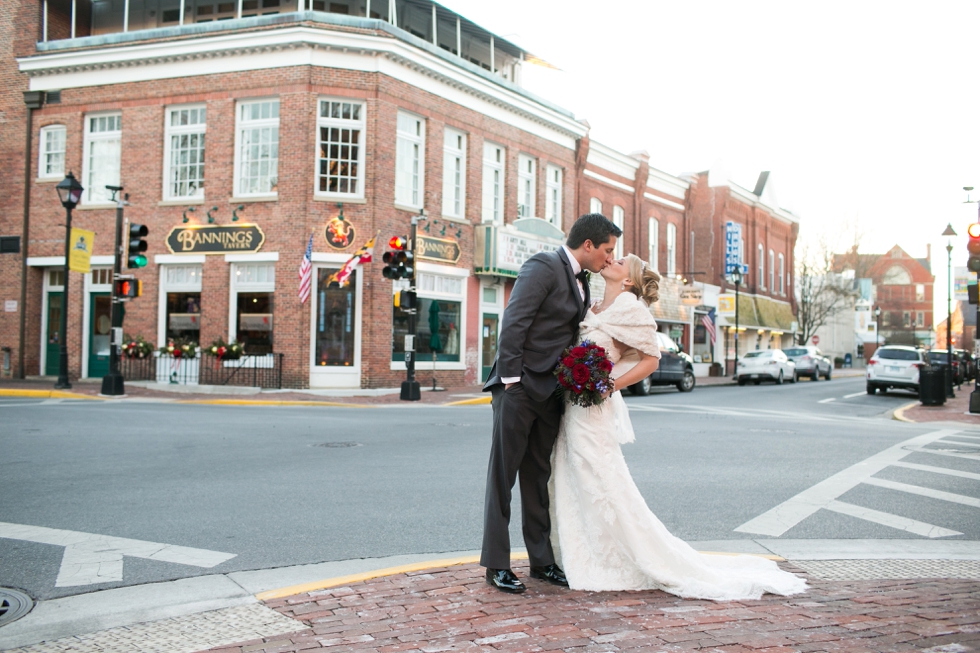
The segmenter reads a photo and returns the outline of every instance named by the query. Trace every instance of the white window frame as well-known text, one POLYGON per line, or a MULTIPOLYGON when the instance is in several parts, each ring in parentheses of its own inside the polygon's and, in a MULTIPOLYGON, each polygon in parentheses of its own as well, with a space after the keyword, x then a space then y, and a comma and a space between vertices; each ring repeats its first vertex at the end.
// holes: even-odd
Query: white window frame
POLYGON ((426 122, 423 117, 404 111, 398 110, 396 126, 395 189, 395 206, 413 210, 421 209, 424 204, 425 187, 424 183, 425 163, 425 144, 426 122), (405 130, 405 123, 410 123, 414 129, 405 130))
POLYGON ((536 159, 528 155, 518 154, 518 173, 517 214, 519 218, 536 217, 536 186, 537 164, 536 159))
POLYGON ((65 175, 65 165, 67 130, 65 125, 55 124, 42 127, 39 134, 38 161, 38 179, 62 179, 65 175), (48 156, 61 153, 61 169, 49 170, 48 156), (60 149, 48 150, 49 143, 56 134, 60 134, 60 149))
POLYGON ((592 197, 590 200, 590 213, 597 213, 602 214, 602 202, 598 198, 592 197))
MULTIPOLYGON (((163 197, 164 201, 187 200, 203 201, 205 196, 203 182, 194 195, 176 195, 171 193, 171 172, 173 164, 172 158, 173 154, 172 143, 174 136, 190 135, 199 134, 203 141, 201 148, 202 153, 201 168, 205 168, 203 157, 206 152, 206 106, 202 104, 168 106, 165 111, 165 129, 163 175, 163 197), (173 113, 186 110, 204 110, 205 122, 193 125, 179 126, 172 126, 172 117, 173 113)), ((206 177, 202 177, 201 181, 206 183, 206 177)))
POLYGON ((758 285, 761 289, 765 289, 765 273, 764 250, 763 246, 760 242, 757 246, 758 268, 758 285))
POLYGON ((506 147, 489 141, 485 141, 483 158, 482 223, 503 224, 504 216, 505 182, 506 162, 506 147))
POLYGON ((563 226, 562 214, 563 214, 562 194, 563 171, 560 167, 549 165, 546 168, 546 219, 561 231, 563 226))
POLYGON ((667 250, 666 273, 669 276, 674 276, 676 273, 676 235, 677 229, 675 224, 668 222, 666 231, 667 241, 667 250))
POLYGON ((651 216, 648 220, 648 263, 653 270, 659 272, 659 220, 651 216))
POLYGON ((230 266, 228 333, 228 342, 234 342, 237 338, 237 296, 239 292, 267 292, 274 294, 273 305, 273 343, 276 339, 274 334, 277 327, 277 320, 276 315, 278 303, 275 293, 276 262, 264 258, 263 260, 234 262, 230 266), (269 266, 273 271, 273 277, 272 281, 259 282, 239 281, 238 269, 251 265, 269 266))
POLYGON ((466 204, 466 168, 467 136, 464 132, 446 127, 444 133, 444 143, 442 215, 449 218, 465 220, 466 204))
POLYGON ((85 114, 84 123, 83 168, 81 183, 85 188, 80 201, 80 205, 99 206, 114 206, 110 200, 111 194, 105 189, 105 185, 120 186, 121 156, 121 111, 85 114), (91 158, 93 145, 98 142, 112 142, 116 142, 116 170, 113 176, 111 168, 108 174, 96 181, 93 176, 95 172, 92 168, 91 158), (118 118, 118 129, 110 131, 96 132, 91 131, 92 121, 111 117, 118 118))
POLYGON ((278 197, 279 130, 281 105, 278 96, 269 98, 252 98, 237 102, 235 108, 236 121, 235 127, 234 178, 234 189, 233 194, 235 198, 274 198, 278 197), (276 156, 269 159, 274 162, 275 174, 269 175, 269 179, 275 179, 276 183, 270 186, 270 190, 266 192, 244 192, 242 186, 244 161, 242 156, 243 142, 243 133, 245 129, 251 129, 274 128, 275 132, 276 156), (246 106, 274 102, 278 107, 275 118, 243 119, 243 112, 246 106))
MULTIPOLYGON (((442 299, 460 302, 459 350, 459 361, 437 361, 433 364, 431 357, 427 360, 425 355, 416 356, 415 370, 465 370, 469 359, 467 347, 468 292, 470 271, 466 268, 459 268, 423 262, 418 262, 417 296, 421 299, 442 299), (423 276, 457 278, 460 283, 460 290, 458 294, 425 289, 426 282, 423 276)), ((407 279, 392 283, 392 294, 408 288, 407 279)), ((390 370, 406 371, 404 360, 390 362, 390 370)), ((481 365, 478 359, 477 366, 481 365)), ((482 314, 480 318, 482 324, 482 314)))
POLYGON ((785 259, 783 253, 779 253, 778 257, 779 261, 779 292, 782 296, 786 294, 785 275, 785 259))
POLYGON ((314 155, 314 196, 318 198, 344 200, 365 199, 365 155, 367 135, 367 106, 366 102, 350 98, 336 97, 318 97, 314 155), (324 128, 329 129, 358 130, 358 155, 356 159, 357 174, 353 176, 347 175, 346 177, 354 180, 357 188, 356 192, 347 192, 320 190, 321 178, 328 177, 320 174, 321 161, 331 160, 320 156, 323 140, 322 142, 319 131, 324 128), (358 119, 350 118, 323 116, 323 106, 331 107, 331 103, 340 103, 342 109, 344 104, 350 104, 352 109, 357 106, 358 119))
POLYGON ((320 271, 324 269, 339 270, 350 257, 342 253, 313 253, 312 286, 310 301, 309 352, 310 382, 311 388, 359 388, 361 383, 363 336, 364 269, 359 270, 356 276, 356 292, 354 321, 355 339, 354 364, 350 366, 316 366, 316 330, 320 307, 317 285, 320 271))
MULTIPOLYGON (((613 211, 612 221, 623 233, 625 229, 625 208, 614 204, 613 211)), ((615 258, 622 258, 624 250, 623 244, 624 242, 624 233, 617 238, 615 249, 615 258)))
POLYGON ((775 272, 775 261, 774 252, 771 248, 768 253, 769 277, 769 289, 773 292, 775 292, 775 280, 774 276, 775 272))
POLYGON ((916 311, 916 321, 915 326, 918 328, 924 328, 924 319, 925 311, 916 311))
POLYGON ((157 341, 161 345, 166 344, 166 337, 167 293, 189 293, 198 292, 203 294, 202 287, 203 262, 204 257, 202 254, 199 258, 195 257, 186 263, 174 264, 159 264, 158 318, 157 341), (169 270, 180 267, 196 268, 196 281, 178 282, 169 281, 169 270))

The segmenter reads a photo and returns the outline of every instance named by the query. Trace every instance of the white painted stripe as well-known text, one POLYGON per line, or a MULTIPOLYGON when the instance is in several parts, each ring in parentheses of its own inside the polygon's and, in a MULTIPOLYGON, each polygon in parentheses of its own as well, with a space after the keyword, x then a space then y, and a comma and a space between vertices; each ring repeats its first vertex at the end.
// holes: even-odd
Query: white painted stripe
POLYGON ((869 478, 863 482, 867 484, 903 492, 970 506, 980 508, 980 499, 919 486, 878 478, 869 478))
POLYGON ((974 454, 954 453, 956 452, 943 451, 920 448, 915 451, 915 453, 924 453, 943 456, 962 458, 975 461, 980 460, 980 453, 974 454))
POLYGON ((971 473, 949 468, 931 466, 901 461, 893 463, 893 466, 897 466, 911 469, 971 479, 980 481, 980 474, 971 473))
POLYGON ((599 174, 590 170, 584 170, 584 174, 597 180, 620 189, 633 193, 636 191, 633 187, 626 184, 599 174))
POLYGON ((905 447, 922 446, 956 433, 952 430, 940 430, 921 435, 906 441, 899 443, 820 482, 755 518, 736 528, 737 532, 756 533, 778 537, 840 496, 896 461, 900 460, 912 452, 905 447))
POLYGON ((830 398, 826 399, 818 401, 818 403, 823 404, 829 403, 835 401, 835 398, 830 398))
POLYGON ((900 530, 931 538, 946 537, 963 534, 923 522, 875 510, 837 501, 832 501, 824 506, 827 510, 869 521, 900 530))
POLYGON ((658 196, 651 193, 644 193, 645 198, 658 203, 683 211, 686 207, 682 204, 668 200, 664 198, 658 196))
POLYGON ((865 390, 861 392, 854 393, 847 395, 846 395, 842 398, 846 399, 853 398, 860 396, 863 396, 867 394, 865 390))
POLYGON ((980 436, 974 436, 968 435, 961 433, 959 433, 954 437, 980 440, 980 436))
POLYGON ((952 440, 942 440, 936 444, 949 444, 960 445, 965 446, 976 447, 980 448, 980 443, 965 442, 952 440))

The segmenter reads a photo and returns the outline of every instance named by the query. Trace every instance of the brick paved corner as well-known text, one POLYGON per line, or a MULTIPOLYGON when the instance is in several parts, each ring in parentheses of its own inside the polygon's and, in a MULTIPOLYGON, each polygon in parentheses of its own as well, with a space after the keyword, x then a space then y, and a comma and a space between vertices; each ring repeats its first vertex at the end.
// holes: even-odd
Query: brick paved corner
MULTIPOLYGON (((660 591, 591 593, 565 590, 528 579, 529 591, 517 596, 503 594, 485 585, 482 567, 468 565, 385 577, 266 602, 269 607, 310 627, 297 633, 215 649, 211 653, 290 652, 328 650, 393 652, 404 651, 578 651, 585 652, 702 650, 728 653, 823 652, 896 652, 932 649, 933 653, 980 651, 980 582, 973 580, 825 581, 810 579, 811 590, 797 597, 766 596, 762 600, 720 603, 680 599, 660 591)), ((517 574, 527 579, 527 567, 516 567, 517 574)), ((784 568, 803 575, 802 571, 783 562, 784 568)))

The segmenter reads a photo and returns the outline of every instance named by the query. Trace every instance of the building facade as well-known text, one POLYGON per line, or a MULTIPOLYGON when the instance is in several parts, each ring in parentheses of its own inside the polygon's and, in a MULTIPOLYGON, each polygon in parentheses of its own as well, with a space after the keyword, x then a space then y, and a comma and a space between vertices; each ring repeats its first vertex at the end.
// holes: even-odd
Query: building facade
POLYGON ((914 258, 897 245, 884 254, 875 256, 869 273, 874 289, 875 307, 880 310, 880 344, 887 344, 929 347, 936 346, 933 311, 933 288, 935 277, 931 272, 929 256, 923 259, 914 258))

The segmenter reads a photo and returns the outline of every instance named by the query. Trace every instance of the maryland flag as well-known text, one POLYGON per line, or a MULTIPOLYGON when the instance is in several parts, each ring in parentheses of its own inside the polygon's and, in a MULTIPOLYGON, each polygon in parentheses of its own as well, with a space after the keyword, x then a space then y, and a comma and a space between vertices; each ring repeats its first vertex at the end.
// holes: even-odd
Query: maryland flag
POLYGON ((373 251, 378 234, 372 238, 355 252, 349 260, 337 271, 329 276, 327 280, 327 285, 331 286, 335 283, 341 287, 345 286, 349 283, 349 279, 355 268, 362 263, 368 263, 372 261, 373 251))

